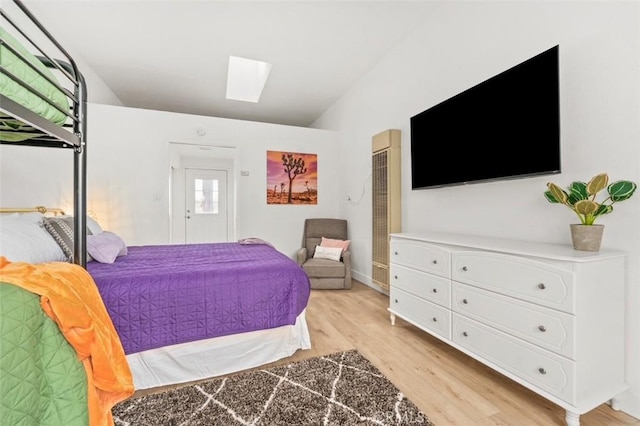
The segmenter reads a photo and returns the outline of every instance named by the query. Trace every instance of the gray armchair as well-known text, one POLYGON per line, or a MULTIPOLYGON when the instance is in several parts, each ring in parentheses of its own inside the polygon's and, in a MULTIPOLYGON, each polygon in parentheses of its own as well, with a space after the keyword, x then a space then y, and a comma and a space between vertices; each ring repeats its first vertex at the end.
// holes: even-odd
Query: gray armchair
POLYGON ((310 279, 312 289, 351 289, 351 263, 349 250, 343 251, 341 261, 313 258, 316 246, 320 245, 322 237, 333 239, 348 240, 347 220, 326 218, 305 219, 302 246, 297 253, 297 262, 305 271, 310 279))

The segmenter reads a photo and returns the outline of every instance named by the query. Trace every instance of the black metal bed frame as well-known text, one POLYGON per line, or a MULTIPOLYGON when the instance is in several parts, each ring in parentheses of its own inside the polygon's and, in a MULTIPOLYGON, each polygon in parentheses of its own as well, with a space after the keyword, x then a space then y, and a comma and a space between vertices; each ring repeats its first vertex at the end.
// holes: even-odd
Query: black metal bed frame
POLYGON ((21 141, 4 141, 0 140, 0 144, 61 148, 73 149, 74 156, 74 263, 86 268, 86 178, 87 94, 86 83, 74 60, 67 52, 26 7, 21 0, 12 0, 22 12, 58 50, 66 60, 55 60, 22 29, 4 10, 0 8, 0 16, 39 52, 36 57, 47 67, 56 69, 73 85, 73 91, 63 87, 36 68, 18 52, 0 38, 0 46, 9 50, 27 64, 49 82, 65 94, 71 106, 70 111, 64 111, 44 95, 0 65, 0 72, 39 97, 66 115, 68 121, 61 127, 52 123, 0 93, 0 112, 31 127, 28 133, 38 133, 34 137, 21 141))

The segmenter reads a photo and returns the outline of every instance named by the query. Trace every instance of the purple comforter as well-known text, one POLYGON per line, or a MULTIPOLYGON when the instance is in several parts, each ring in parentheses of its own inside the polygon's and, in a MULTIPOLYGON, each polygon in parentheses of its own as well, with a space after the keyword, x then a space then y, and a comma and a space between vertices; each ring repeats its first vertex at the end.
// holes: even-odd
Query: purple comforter
POLYGON ((267 244, 214 243, 210 244, 134 246, 128 248, 128 255, 120 257, 112 264, 89 262, 86 267, 95 281, 127 354, 185 342, 294 324, 297 317, 307 305, 310 293, 310 285, 307 274, 292 260, 267 244))

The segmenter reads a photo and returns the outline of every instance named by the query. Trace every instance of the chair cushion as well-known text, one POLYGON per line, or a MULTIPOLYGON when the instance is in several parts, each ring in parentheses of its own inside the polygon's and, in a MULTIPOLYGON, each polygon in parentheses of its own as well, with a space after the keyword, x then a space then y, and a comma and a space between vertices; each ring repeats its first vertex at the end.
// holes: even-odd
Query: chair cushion
POLYGON ((322 259, 318 259, 310 258, 302 266, 309 277, 324 277, 341 278, 345 277, 346 269, 344 263, 337 261, 322 259))

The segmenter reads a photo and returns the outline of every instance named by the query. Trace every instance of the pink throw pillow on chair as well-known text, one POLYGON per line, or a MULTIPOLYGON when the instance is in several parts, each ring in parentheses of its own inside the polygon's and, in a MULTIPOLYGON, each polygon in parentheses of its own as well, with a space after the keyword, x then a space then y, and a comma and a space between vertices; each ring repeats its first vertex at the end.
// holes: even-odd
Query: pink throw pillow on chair
POLYGON ((343 253, 347 250, 350 244, 350 240, 343 240, 331 239, 323 237, 322 237, 320 246, 322 247, 341 248, 343 253))

